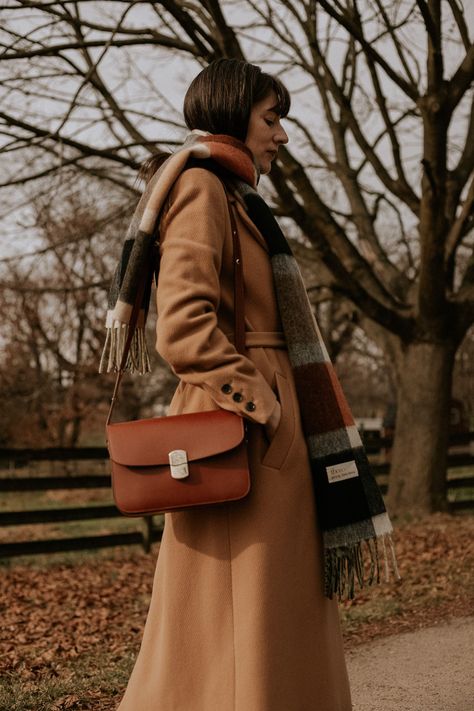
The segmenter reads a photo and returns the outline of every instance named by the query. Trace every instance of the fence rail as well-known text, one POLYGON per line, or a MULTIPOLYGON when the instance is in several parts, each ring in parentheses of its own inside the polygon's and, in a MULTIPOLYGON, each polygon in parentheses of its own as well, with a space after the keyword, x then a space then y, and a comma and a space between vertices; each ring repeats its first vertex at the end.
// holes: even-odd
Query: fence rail
MULTIPOLYGON (((3 472, 0 476, 0 493, 87 489, 102 489, 111 487, 110 474, 84 474, 33 476, 15 475, 16 470, 30 465, 34 462, 94 462, 108 460, 107 448, 99 447, 88 448, 0 449, 0 468, 3 464, 3 472)), ((152 516, 136 520, 141 526, 140 530, 126 532, 35 540, 0 542, 0 558, 22 555, 95 549, 106 547, 141 544, 147 552, 152 543, 161 539, 161 529, 156 525, 152 516)), ((0 526, 10 526, 96 520, 117 518, 123 516, 114 505, 94 505, 10 511, 0 511, 0 526)), ((450 437, 450 448, 458 450, 462 447, 463 451, 450 451, 448 458, 448 469, 455 470, 462 467, 469 467, 474 472, 474 433, 463 433, 450 437)), ((466 499, 450 501, 449 509, 454 512, 474 508, 474 476, 452 477, 447 480, 448 493, 465 489, 470 493, 466 499)), ((390 450, 392 439, 375 436, 365 433, 364 444, 369 455, 379 455, 390 450)), ((386 494, 388 486, 386 480, 391 465, 388 461, 372 461, 372 468, 379 481, 382 493, 386 494)))
MULTIPOLYGON (((108 459, 107 449, 103 447, 88 447, 86 448, 59 448, 27 449, 5 448, 0 449, 0 465, 3 469, 0 479, 0 493, 8 493, 41 492, 59 490, 100 489, 111 489, 111 474, 29 475, 18 475, 14 473, 37 462, 62 463, 73 463, 90 461, 92 469, 95 462, 103 462, 108 459)), ((125 532, 32 540, 0 542, 0 558, 43 553, 64 552, 128 545, 142 545, 145 551, 149 551, 152 543, 161 539, 161 529, 155 526, 153 517, 137 519, 137 530, 125 532)), ((18 511, 0 511, 0 526, 14 526, 123 518, 115 505, 95 505, 33 509, 18 511)))

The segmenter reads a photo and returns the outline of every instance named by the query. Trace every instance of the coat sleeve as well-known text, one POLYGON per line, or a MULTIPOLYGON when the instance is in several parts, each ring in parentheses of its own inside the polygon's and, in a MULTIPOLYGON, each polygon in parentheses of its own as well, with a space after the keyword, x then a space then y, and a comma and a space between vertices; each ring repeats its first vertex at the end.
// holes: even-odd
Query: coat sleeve
POLYGON ((220 180, 206 169, 192 168, 185 171, 177 180, 171 192, 167 209, 161 223, 160 253, 161 259, 157 290, 157 350, 181 380, 203 388, 221 408, 232 411, 264 425, 277 407, 277 398, 273 390, 251 360, 238 352, 218 325, 217 316, 220 294, 220 276, 224 239, 229 229, 227 200, 220 180))

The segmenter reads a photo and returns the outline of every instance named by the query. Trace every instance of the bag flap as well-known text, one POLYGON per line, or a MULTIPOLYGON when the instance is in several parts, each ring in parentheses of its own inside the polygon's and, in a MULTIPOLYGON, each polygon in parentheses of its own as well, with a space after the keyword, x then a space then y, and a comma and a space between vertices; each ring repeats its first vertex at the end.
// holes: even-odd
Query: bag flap
POLYGON ((211 411, 191 413, 116 423, 107 425, 107 441, 110 457, 114 462, 127 466, 142 466, 165 465, 169 463, 168 452, 178 449, 186 450, 188 461, 204 458, 221 453, 240 445, 244 436, 244 418, 230 411, 220 409, 211 411))

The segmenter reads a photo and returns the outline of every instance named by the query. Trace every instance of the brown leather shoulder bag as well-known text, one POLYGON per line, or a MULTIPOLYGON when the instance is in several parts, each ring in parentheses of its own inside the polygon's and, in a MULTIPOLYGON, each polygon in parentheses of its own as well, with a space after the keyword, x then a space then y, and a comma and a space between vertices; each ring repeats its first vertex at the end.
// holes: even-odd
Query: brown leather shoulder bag
MULTIPOLYGON (((237 414, 223 409, 114 423, 111 419, 136 324, 146 282, 144 274, 132 312, 128 335, 116 381, 106 425, 107 444, 111 462, 112 487, 115 505, 125 516, 141 516, 242 499, 250 491, 250 478, 247 453, 247 431, 245 419, 237 414)), ((228 203, 232 229, 234 274, 234 329, 236 349, 242 354, 245 350, 244 288, 242 258, 237 228, 232 206, 228 203)))

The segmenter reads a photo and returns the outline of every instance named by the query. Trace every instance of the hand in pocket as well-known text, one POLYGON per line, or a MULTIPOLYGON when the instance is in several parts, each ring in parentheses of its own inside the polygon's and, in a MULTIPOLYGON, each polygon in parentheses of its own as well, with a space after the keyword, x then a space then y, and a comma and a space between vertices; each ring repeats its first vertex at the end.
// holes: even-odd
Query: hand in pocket
POLYGON ((273 410, 269 420, 264 424, 265 433, 269 441, 271 442, 277 429, 280 422, 281 416, 281 406, 279 401, 277 401, 274 410, 273 410))

